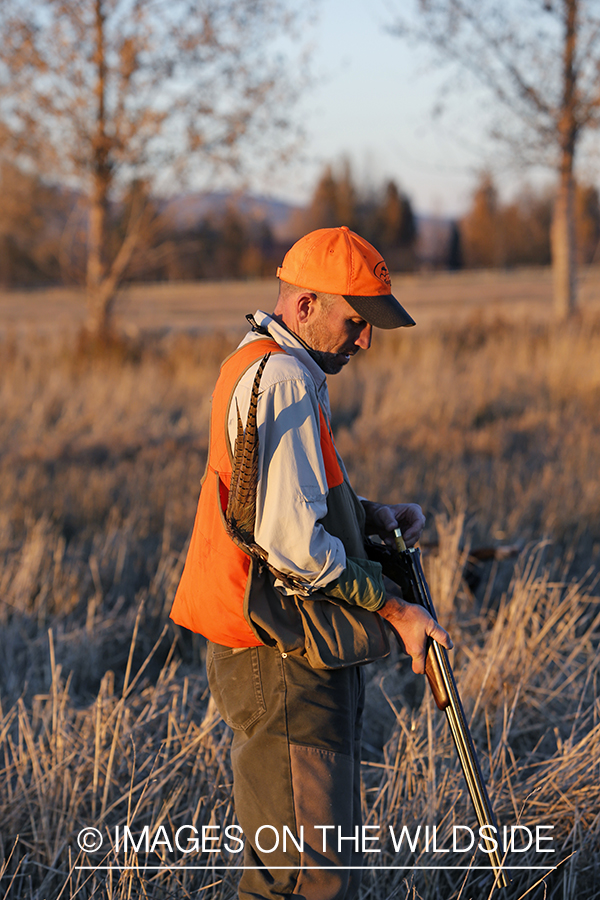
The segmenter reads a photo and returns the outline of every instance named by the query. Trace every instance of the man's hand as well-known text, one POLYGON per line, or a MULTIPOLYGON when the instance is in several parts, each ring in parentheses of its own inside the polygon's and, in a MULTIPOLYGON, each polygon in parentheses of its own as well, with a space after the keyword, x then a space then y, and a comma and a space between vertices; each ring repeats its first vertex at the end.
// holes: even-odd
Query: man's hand
POLYGON ((365 530, 366 534, 378 534, 389 546, 394 546, 393 531, 400 526, 406 546, 410 547, 414 546, 422 534, 425 524, 425 517, 419 505, 415 504, 405 504, 387 505, 365 500, 362 501, 367 517, 365 530))
POLYGON ((424 674, 428 638, 435 640, 447 649, 452 649, 453 644, 449 635, 430 615, 424 608, 416 604, 407 602, 397 597, 392 596, 388 598, 383 607, 378 610, 379 614, 387 620, 393 628, 406 653, 412 657, 412 670, 418 674, 424 674))

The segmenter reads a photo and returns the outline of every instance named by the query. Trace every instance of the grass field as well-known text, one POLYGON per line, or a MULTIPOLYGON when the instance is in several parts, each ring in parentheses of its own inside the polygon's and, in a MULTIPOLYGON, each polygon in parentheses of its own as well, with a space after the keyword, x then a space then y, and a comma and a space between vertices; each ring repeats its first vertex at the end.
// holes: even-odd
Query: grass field
MULTIPOLYGON (((393 276, 394 291, 416 318, 420 329, 436 328, 445 322, 466 323, 474 316, 488 323, 499 317, 515 322, 548 321, 551 315, 551 278, 549 269, 533 268, 508 271, 431 272, 426 274, 406 274, 393 276)), ((121 327, 127 333, 134 336, 148 330, 165 332, 175 330, 199 332, 239 330, 244 314, 257 308, 268 310, 273 308, 277 292, 276 278, 231 282, 137 284, 125 287, 119 295, 116 308, 121 327)), ((72 334, 84 323, 86 313, 84 293, 75 287, 39 290, 0 292, 0 332, 72 334)), ((580 269, 578 288, 583 310, 600 312, 600 266, 580 269)))
MULTIPOLYGON (((234 822, 228 754, 229 734, 209 702, 203 668, 203 641, 170 626, 168 616, 193 518, 206 455, 210 395, 220 361, 235 343, 235 315, 273 305, 273 283, 135 287, 121 310, 121 324, 127 338, 103 352, 82 352, 71 315, 79 300, 70 292, 14 294, 0 296, 0 623, 0 898, 233 898, 236 880, 233 854, 171 851, 168 843, 180 826, 226 826, 234 822), (104 844, 97 852, 80 852, 76 836, 87 827, 99 828, 104 844), (126 825, 140 846, 121 845, 126 825)), ((455 671, 495 809, 502 826, 551 826, 553 855, 530 850, 512 853, 513 885, 497 896, 589 900, 600 894, 600 697, 598 680, 600 504, 600 272, 583 275, 584 306, 581 316, 561 328, 551 323, 547 272, 414 276, 403 279, 403 297, 423 327, 376 335, 374 348, 330 381, 336 439, 357 491, 376 499, 415 499, 428 513, 425 563, 441 620, 453 634, 455 671), (474 593, 462 579, 468 547, 505 543, 523 547, 518 559, 482 563, 474 593)), ((396 651, 390 659, 370 668, 363 771, 365 824, 380 828, 360 900, 483 898, 497 895, 482 853, 451 851, 453 825, 476 825, 443 715, 396 651), (450 853, 395 846, 391 835, 437 824, 437 845, 450 853)))

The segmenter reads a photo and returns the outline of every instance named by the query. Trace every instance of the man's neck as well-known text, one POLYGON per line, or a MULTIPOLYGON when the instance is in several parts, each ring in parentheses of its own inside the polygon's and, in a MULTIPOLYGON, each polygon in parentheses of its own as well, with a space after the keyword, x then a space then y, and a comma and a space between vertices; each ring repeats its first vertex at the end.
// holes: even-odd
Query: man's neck
POLYGON ((327 357, 320 351, 315 350, 295 331, 286 323, 281 315, 276 314, 272 314, 272 318, 298 341, 305 350, 309 353, 311 357, 322 370, 325 374, 329 374, 327 368, 327 357))

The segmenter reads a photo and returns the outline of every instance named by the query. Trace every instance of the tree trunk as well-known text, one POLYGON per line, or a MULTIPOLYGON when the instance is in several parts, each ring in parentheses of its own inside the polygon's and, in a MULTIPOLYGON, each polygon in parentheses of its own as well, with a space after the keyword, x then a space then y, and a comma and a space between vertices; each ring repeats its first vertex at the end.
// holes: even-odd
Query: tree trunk
POLYGON ((106 279, 96 289, 92 289, 88 286, 87 294, 88 308, 86 327, 89 333, 99 340, 107 339, 113 332, 113 309, 116 297, 116 286, 106 279))
POLYGON ((111 329, 111 313, 114 297, 106 293, 106 262, 105 258, 107 231, 107 186, 103 179, 96 175, 89 216, 87 275, 86 281, 88 310, 87 327, 89 331, 97 336, 105 336, 111 329))
POLYGON ((561 321, 573 314, 577 307, 576 286, 575 209, 574 198, 575 189, 573 172, 577 133, 577 80, 576 59, 579 0, 563 0, 564 34, 563 69, 563 93, 558 128, 560 143, 559 182, 553 218, 551 238, 553 277, 553 294, 555 318, 561 321))
POLYGON ((108 150, 109 144, 106 133, 106 66, 105 43, 105 14, 102 0, 95 0, 95 27, 96 49, 95 55, 96 79, 94 90, 96 101, 96 116, 95 129, 92 141, 92 184, 89 219, 87 269, 88 330, 97 337, 104 337, 111 331, 111 317, 116 285, 111 288, 107 281, 107 265, 108 199, 112 176, 108 150))
POLYGON ((576 255, 574 217, 574 180, 572 172, 562 170, 555 204, 551 236, 554 316, 559 321, 565 320, 574 313, 577 307, 576 278, 576 255))

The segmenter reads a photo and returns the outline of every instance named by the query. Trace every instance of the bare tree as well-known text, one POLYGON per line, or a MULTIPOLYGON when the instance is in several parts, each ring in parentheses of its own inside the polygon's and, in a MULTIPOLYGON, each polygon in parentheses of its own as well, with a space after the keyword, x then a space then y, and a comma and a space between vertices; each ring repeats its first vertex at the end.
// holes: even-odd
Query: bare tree
POLYGON ((558 318, 566 318, 576 307, 575 186, 574 167, 576 154, 584 134, 600 125, 600 17, 596 0, 419 0, 417 17, 410 23, 397 21, 392 30, 400 35, 410 34, 435 48, 439 62, 451 62, 460 70, 468 72, 497 102, 499 117, 492 130, 495 137, 506 142, 522 162, 552 166, 558 177, 552 229, 552 254, 555 311, 558 318))
POLYGON ((261 142, 270 148, 283 146, 277 135, 284 134, 292 91, 280 58, 270 49, 276 38, 287 31, 296 14, 289 11, 285 0, 35 0, 0 0, 0 144, 4 157, 55 182, 68 185, 84 196, 86 217, 84 266, 89 308, 89 326, 96 334, 109 331, 116 291, 151 215, 150 193, 181 185, 183 177, 209 163, 239 168, 243 152, 261 142), (109 223, 117 203, 127 196, 132 184, 138 185, 117 245, 109 223))

